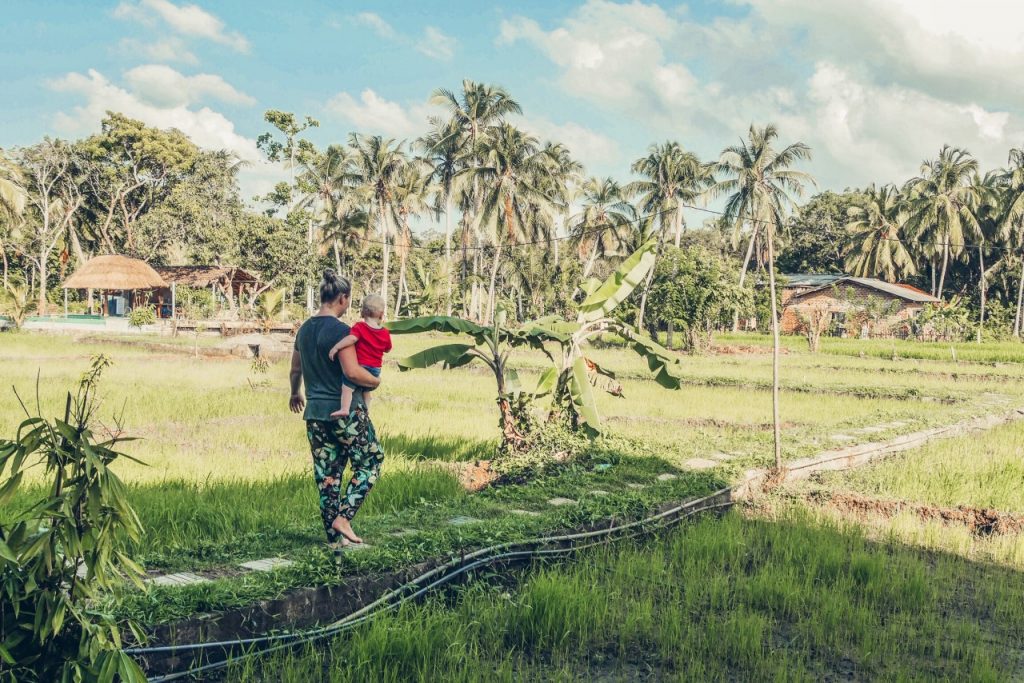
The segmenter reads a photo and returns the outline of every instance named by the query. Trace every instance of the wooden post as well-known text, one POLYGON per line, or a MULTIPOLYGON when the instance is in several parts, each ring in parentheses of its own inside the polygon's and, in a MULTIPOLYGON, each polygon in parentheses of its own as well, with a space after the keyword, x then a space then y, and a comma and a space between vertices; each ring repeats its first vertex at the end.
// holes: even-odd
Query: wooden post
POLYGON ((64 295, 64 316, 66 320, 68 317, 68 291, 65 287, 63 291, 64 295))
POLYGON ((176 320, 176 283, 172 281, 171 286, 171 302, 172 314, 171 316, 172 320, 176 320))

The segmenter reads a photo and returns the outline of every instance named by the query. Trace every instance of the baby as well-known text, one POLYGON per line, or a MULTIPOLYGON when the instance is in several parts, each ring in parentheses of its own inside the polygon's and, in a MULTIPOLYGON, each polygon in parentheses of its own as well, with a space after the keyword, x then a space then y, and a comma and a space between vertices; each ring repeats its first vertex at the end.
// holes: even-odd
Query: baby
MULTIPOLYGON (((358 363, 376 377, 380 376, 384 353, 391 352, 392 344, 389 331, 382 326, 384 307, 384 300, 379 294, 369 294, 363 300, 361 310, 362 321, 355 324, 348 335, 336 344, 329 352, 329 358, 333 361, 341 349, 354 344, 358 363)), ((346 377, 343 382, 339 409, 331 414, 331 418, 346 418, 350 413, 355 385, 346 377)), ((370 389, 363 388, 363 396, 367 411, 371 400, 370 389)))

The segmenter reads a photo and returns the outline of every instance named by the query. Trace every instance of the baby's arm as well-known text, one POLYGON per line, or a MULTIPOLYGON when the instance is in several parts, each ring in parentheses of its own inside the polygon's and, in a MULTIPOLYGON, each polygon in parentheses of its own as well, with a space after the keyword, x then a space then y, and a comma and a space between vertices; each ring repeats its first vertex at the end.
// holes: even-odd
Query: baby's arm
POLYGON ((331 348, 329 352, 329 359, 333 361, 340 350, 353 345, 358 341, 358 337, 354 335, 349 334, 331 348))

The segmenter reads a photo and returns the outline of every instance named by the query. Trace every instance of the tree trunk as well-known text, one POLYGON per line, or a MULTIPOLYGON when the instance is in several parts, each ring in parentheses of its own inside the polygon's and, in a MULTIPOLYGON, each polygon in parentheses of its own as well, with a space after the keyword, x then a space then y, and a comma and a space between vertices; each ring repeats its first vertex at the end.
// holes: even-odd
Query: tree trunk
POLYGON ((930 259, 929 261, 930 269, 930 289, 929 293, 934 297, 936 293, 936 268, 934 260, 930 259))
MULTIPOLYGON (((314 290, 313 283, 307 280, 306 293, 306 302, 308 311, 312 312, 315 308, 314 301, 314 290)), ((310 255, 312 254, 313 234, 314 231, 312 219, 309 218, 307 228, 307 244, 309 248, 310 255)), ((293 172, 293 186, 294 184, 294 170, 293 172)))
POLYGON ((674 229, 675 233, 674 238, 674 245, 677 249, 680 247, 683 221, 682 218, 682 207, 678 206, 673 216, 674 229))
POLYGON ((4 290, 6 290, 9 284, 9 263, 5 248, 0 245, 0 256, 2 256, 2 262, 3 272, 2 277, 4 290))
MULTIPOLYGON (((745 279, 753 253, 756 238, 757 228, 755 224, 750 238, 744 260, 741 267, 739 282, 740 289, 744 286, 745 279)), ((738 331, 739 323, 738 317, 740 312, 738 310, 734 312, 733 321, 733 332, 738 331)))
POLYGON ((947 271, 949 254, 949 247, 948 243, 943 243, 943 258, 941 272, 938 284, 937 293, 934 295, 941 300, 944 287, 944 282, 947 271))
POLYGON ((977 343, 981 344, 983 337, 983 330, 985 322, 986 302, 986 282, 985 265, 983 252, 983 248, 979 245, 980 279, 980 309, 979 326, 977 336, 977 343))
POLYGON ((335 260, 336 269, 339 274, 342 272, 342 263, 337 239, 332 240, 332 247, 335 260))
POLYGON ((773 360, 772 398, 773 420, 774 448, 775 469, 780 472, 782 468, 781 445, 781 428, 779 402, 779 373, 780 339, 776 300, 776 285, 774 269, 774 250, 773 243, 774 239, 772 226, 768 225, 767 229, 768 245, 768 260, 773 339, 773 360))
POLYGON ((1013 336, 1019 339, 1020 335, 1022 319, 1022 309, 1024 309, 1024 259, 1022 259, 1021 273, 1019 281, 1016 312, 1014 326, 1013 336))
POLYGON ((643 329, 644 319, 646 311, 646 306, 650 288, 654 275, 658 260, 661 254, 662 247, 664 240, 664 231, 660 231, 659 238, 655 253, 655 258, 645 279, 644 288, 641 297, 641 301, 637 317, 636 326, 638 330, 643 329))
POLYGON ((582 278, 585 280, 590 273, 596 260, 596 257, 598 249, 598 241, 595 240, 593 248, 585 264, 582 274, 582 278))
POLYGON ((499 244, 495 249, 492 267, 490 277, 490 283, 488 293, 488 311, 486 321, 491 323, 494 319, 496 302, 496 292, 495 294, 497 276, 500 263, 501 248, 499 244))
POLYGON ((47 309, 47 302, 46 298, 47 290, 47 267, 48 269, 47 259, 48 255, 44 246, 40 248, 39 259, 39 270, 38 315, 46 315, 47 309))
POLYGON ((451 316, 453 311, 452 298, 452 269, 451 246, 451 225, 450 221, 451 213, 451 202, 450 198, 446 198, 445 217, 445 252, 446 274, 446 315, 451 316))
POLYGON ((667 327, 666 346, 669 350, 673 349, 674 333, 674 324, 672 320, 667 321, 667 327))

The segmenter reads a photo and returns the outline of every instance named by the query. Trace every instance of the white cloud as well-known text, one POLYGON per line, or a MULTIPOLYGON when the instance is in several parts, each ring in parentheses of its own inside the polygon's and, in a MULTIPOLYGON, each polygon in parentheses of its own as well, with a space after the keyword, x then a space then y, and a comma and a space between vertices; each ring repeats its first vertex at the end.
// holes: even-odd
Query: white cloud
POLYGON ((530 44, 550 60, 558 87, 617 119, 630 121, 632 140, 673 138, 709 159, 744 134, 751 123, 778 123, 783 143, 800 139, 812 146, 814 159, 801 167, 817 176, 824 187, 840 188, 872 182, 901 181, 917 173, 922 159, 933 157, 946 142, 969 149, 986 168, 1004 164, 1007 147, 1019 145, 1024 133, 1019 105, 1024 103, 1024 26, 998 20, 1012 14, 1006 1, 980 0, 987 10, 946 0, 867 0, 863 3, 820 2, 816 0, 736 0, 752 9, 747 15, 698 23, 683 13, 669 13, 653 3, 589 0, 552 26, 544 27, 528 17, 514 17, 502 22, 497 45, 530 44), (1007 108, 1007 100, 1018 102, 1018 108, 1007 108))
POLYGON ((390 137, 411 139, 424 133, 427 127, 427 118, 437 110, 427 104, 415 104, 408 107, 380 96, 374 90, 367 88, 360 93, 358 100, 346 92, 341 92, 330 99, 326 105, 327 110, 351 124, 357 131, 385 135, 390 137))
POLYGON ((240 159, 250 162, 259 161, 261 157, 254 140, 236 133, 233 123, 222 114, 207 107, 191 109, 184 105, 162 106, 148 101, 136 94, 114 84, 96 70, 89 70, 87 74, 72 72, 49 84, 53 89, 82 96, 84 103, 74 107, 70 113, 62 112, 57 115, 55 123, 57 128, 69 134, 83 135, 95 132, 107 111, 116 111, 161 129, 174 128, 186 134, 200 147, 213 150, 226 149, 235 153, 240 159))
POLYGON ((423 54, 433 59, 444 61, 452 60, 457 42, 454 38, 447 35, 435 27, 429 25, 425 30, 423 36, 417 44, 417 50, 423 54))
POLYGON ((136 67, 124 73, 124 77, 134 93, 147 102, 164 107, 182 106, 197 103, 210 97, 234 104, 251 105, 255 103, 255 99, 248 95, 237 90, 218 75, 204 73, 191 76, 186 76, 166 65, 149 64, 136 67))
POLYGON ((169 0, 141 0, 137 3, 130 0, 123 0, 114 10, 114 17, 137 21, 150 26, 154 25, 154 18, 158 18, 177 32, 184 35, 205 39, 227 46, 239 52, 246 53, 251 49, 248 40, 238 32, 226 30, 224 22, 195 4, 187 4, 177 5, 169 0))
POLYGON ((179 37, 169 36, 158 40, 144 42, 136 39, 126 38, 121 40, 118 45, 120 52, 133 57, 142 57, 148 60, 160 62, 180 62, 186 64, 195 65, 199 61, 195 54, 187 48, 184 42, 179 37))
POLYGON ((544 118, 528 117, 521 117, 514 122, 541 139, 560 142, 566 145, 576 159, 582 162, 589 170, 595 167, 607 167, 618 161, 619 151, 617 143, 610 138, 593 130, 575 122, 569 122, 558 124, 544 118))
POLYGON ((818 63, 809 83, 808 95, 812 108, 789 121, 791 132, 813 145, 825 162, 823 180, 831 180, 834 186, 861 185, 871 182, 901 182, 917 174, 922 160, 934 157, 943 143, 967 147, 986 168, 1003 164, 1008 147, 1022 137, 1021 121, 1007 112, 989 111, 975 104, 964 105, 939 99, 922 92, 896 85, 879 85, 859 79, 846 69, 827 62, 818 63))
POLYGON ((356 21, 369 27, 375 31, 377 35, 383 38, 390 39, 396 37, 396 32, 391 25, 376 13, 368 12, 363 12, 355 16, 356 21))

